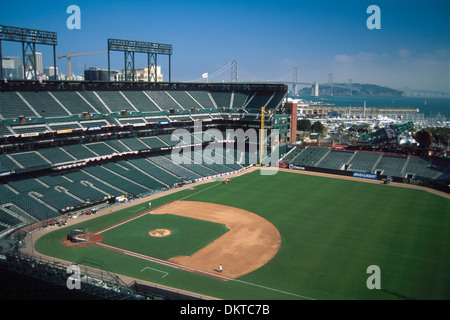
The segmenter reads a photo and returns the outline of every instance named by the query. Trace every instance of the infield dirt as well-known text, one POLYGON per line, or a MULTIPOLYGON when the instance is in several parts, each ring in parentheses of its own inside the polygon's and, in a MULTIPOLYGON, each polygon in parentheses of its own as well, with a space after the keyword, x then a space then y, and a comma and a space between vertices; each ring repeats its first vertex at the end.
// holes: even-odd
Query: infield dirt
POLYGON ((176 201, 169 206, 154 210, 150 214, 162 214, 166 213, 224 224, 229 230, 228 232, 190 256, 180 256, 169 259, 169 261, 194 269, 216 273, 228 278, 236 278, 259 268, 272 259, 278 251, 281 245, 281 235, 271 222, 251 212, 229 206, 195 201, 176 201), (219 270, 220 263, 223 267, 222 274, 219 270))

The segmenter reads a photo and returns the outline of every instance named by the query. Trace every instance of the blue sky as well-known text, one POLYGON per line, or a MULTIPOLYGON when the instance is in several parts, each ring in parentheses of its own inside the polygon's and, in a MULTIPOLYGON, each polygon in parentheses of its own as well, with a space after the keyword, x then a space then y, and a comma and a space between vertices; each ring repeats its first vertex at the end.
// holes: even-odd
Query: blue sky
MULTIPOLYGON (((382 1, 376 0, 319 1, 283 0, 216 0, 178 1, 172 0, 150 1, 84 1, 70 0, 48 1, 1 1, 0 24, 54 31, 58 34, 57 56, 68 53, 106 51, 108 38, 115 38, 173 44, 172 67, 172 81, 182 81, 201 80, 202 72, 212 74, 234 60, 238 60, 238 81, 276 80, 291 80, 293 67, 297 67, 299 80, 310 82, 327 82, 329 73, 333 73, 334 82, 347 82, 351 78, 353 82, 374 83, 400 89, 406 87, 450 92, 450 2, 446 0, 413 1, 399 0, 382 1), (78 5, 81 10, 81 30, 69 30, 65 24, 70 15, 65 12, 69 5, 78 5), (368 6, 374 4, 381 8, 381 30, 369 30, 365 23, 371 14, 366 13, 368 6)), ((84 67, 97 66, 107 69, 107 54, 72 58, 72 70, 78 74, 82 74, 84 67)), ((17 43, 2 41, 3 55, 20 55, 21 46, 17 43)), ((123 69, 123 53, 113 52, 111 56, 113 69, 123 69)), ((52 65, 51 48, 39 45, 36 50, 44 53, 44 65, 52 65)), ((167 56, 157 56, 164 75, 168 81, 167 56)), ((209 81, 229 81, 232 73, 228 69, 209 81)), ((136 54, 136 67, 143 67, 146 62, 146 54, 136 54)), ((66 60, 56 60, 60 72, 67 73, 66 60)))

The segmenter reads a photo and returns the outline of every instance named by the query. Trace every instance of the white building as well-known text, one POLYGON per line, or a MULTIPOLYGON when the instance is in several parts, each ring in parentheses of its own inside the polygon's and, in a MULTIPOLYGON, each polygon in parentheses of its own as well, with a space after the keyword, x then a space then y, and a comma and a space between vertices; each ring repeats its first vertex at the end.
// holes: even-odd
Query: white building
MULTIPOLYGON (((34 59, 34 55, 31 53, 27 53, 26 56, 26 61, 30 60, 33 61, 36 67, 36 71, 37 75, 41 75, 45 72, 43 72, 42 53, 38 52, 35 52, 35 58, 37 59, 34 59)), ((29 78, 31 74, 34 74, 34 70, 31 65, 27 65, 26 68, 27 73, 29 78)))
MULTIPOLYGON (((53 78, 55 74, 55 68, 52 66, 48 67, 44 67, 44 75, 49 79, 53 79, 53 78)), ((56 66, 56 75, 58 75, 58 69, 56 66)))
MULTIPOLYGON (((134 81, 147 82, 154 81, 155 77, 155 68, 152 66, 150 69, 150 80, 148 76, 149 74, 149 69, 148 67, 142 68, 138 68, 134 69, 135 75, 134 81)), ((156 69, 157 73, 156 82, 163 82, 163 75, 161 72, 161 67, 157 65, 156 69)), ((122 72, 117 75, 117 81, 125 81, 125 69, 122 69, 122 72)), ((127 69, 128 77, 128 81, 132 81, 132 70, 127 69)))

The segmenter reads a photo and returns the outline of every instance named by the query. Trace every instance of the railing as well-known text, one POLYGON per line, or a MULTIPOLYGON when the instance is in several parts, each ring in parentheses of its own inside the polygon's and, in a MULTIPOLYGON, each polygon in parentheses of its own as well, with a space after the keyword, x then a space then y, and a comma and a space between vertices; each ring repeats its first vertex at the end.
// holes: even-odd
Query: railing
MULTIPOLYGON (((120 300, 138 300, 147 298, 136 293, 134 289, 128 286, 116 275, 104 269, 104 264, 100 263, 95 264, 101 269, 92 268, 88 266, 54 260, 39 256, 35 256, 17 251, 0 251, 0 264, 4 267, 14 271, 28 275, 41 280, 62 286, 67 286, 68 290, 75 290, 68 287, 68 283, 71 281, 70 277, 73 276, 73 266, 77 266, 80 272, 76 275, 80 281, 79 289, 86 293, 92 294, 101 298, 120 300)), ((89 261, 81 260, 83 264, 89 261)))

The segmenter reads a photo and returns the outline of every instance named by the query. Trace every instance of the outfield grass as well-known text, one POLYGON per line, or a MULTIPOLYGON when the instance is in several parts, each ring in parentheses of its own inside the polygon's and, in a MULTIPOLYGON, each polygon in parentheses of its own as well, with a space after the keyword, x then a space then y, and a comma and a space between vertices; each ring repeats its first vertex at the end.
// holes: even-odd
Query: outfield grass
MULTIPOLYGON (((44 236, 36 242, 36 250, 44 254, 75 262, 86 256, 100 260, 114 272, 158 283, 225 299, 400 299, 404 297, 419 299, 450 299, 450 201, 425 191, 402 188, 381 184, 373 184, 282 172, 272 176, 265 176, 256 171, 233 179, 231 185, 213 182, 197 186, 197 190, 185 190, 152 201, 153 207, 178 199, 216 203, 235 207, 253 212, 267 219, 277 227, 282 237, 282 244, 279 252, 269 263, 249 274, 227 282, 160 265, 97 247, 67 248, 60 241, 68 233, 67 229, 59 229, 44 236), (381 290, 369 290, 365 284, 369 275, 365 272, 370 265, 378 265, 381 271, 381 290)), ((148 210, 146 203, 81 223, 78 227, 87 227, 91 233, 148 210)), ((198 245, 211 240, 225 230, 219 224, 217 233, 199 241, 198 245)))

